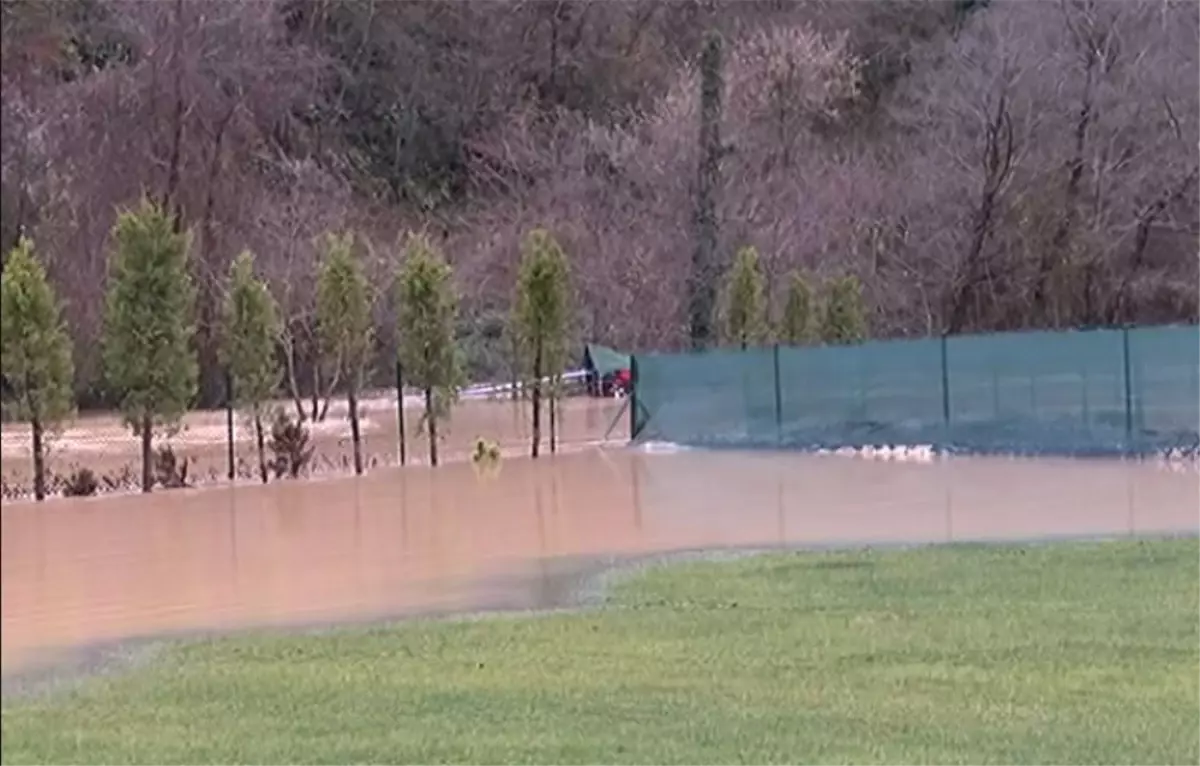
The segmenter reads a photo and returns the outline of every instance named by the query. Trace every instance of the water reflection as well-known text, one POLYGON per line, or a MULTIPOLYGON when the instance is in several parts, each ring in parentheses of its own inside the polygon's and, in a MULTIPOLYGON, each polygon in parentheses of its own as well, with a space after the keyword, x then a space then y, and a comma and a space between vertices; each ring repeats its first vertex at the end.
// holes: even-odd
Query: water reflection
POLYGON ((435 610, 556 604, 588 558, 684 548, 782 543, 893 543, 1196 530, 1200 477, 1195 473, 1169 473, 1144 464, 1092 461, 979 459, 927 464, 765 454, 689 452, 665 455, 592 449, 539 460, 506 460, 497 476, 478 477, 468 464, 378 471, 360 479, 304 482, 7 506, 2 512, 2 658, 6 673, 30 661, 35 651, 179 630, 317 622, 435 610))

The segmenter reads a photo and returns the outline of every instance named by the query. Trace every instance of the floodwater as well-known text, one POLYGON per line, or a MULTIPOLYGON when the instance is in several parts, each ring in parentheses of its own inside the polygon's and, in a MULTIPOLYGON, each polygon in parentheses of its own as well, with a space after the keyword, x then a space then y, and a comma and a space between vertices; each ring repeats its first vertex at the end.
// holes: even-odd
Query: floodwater
POLYGON ((554 602, 565 573, 597 558, 701 547, 789 544, 906 543, 1196 531, 1200 473, 1171 472, 1147 463, 1108 461, 957 459, 929 463, 881 462, 845 457, 697 451, 665 454, 593 447, 539 460, 505 460, 496 476, 481 476, 471 464, 382 469, 360 477, 10 505, 0 513, 2 553, 2 668, 6 675, 87 645, 177 632, 364 619, 431 611, 536 606, 554 602))
MULTIPOLYGON (((84 465, 103 477, 127 476, 134 487, 140 474, 140 443, 116 415, 81 415, 50 442, 49 469, 61 473, 84 465)), ((439 451, 443 459, 466 458, 478 437, 496 441, 506 452, 527 452, 532 434, 529 403, 468 398, 455 407, 451 419, 441 424, 439 451)), ((156 443, 172 446, 180 458, 189 461, 191 479, 206 483, 224 481, 228 470, 225 412, 199 411, 184 415, 181 431, 156 443)), ((559 403, 558 440, 567 445, 606 440, 626 441, 629 419, 624 400, 571 397, 559 403)), ((364 461, 369 468, 398 464, 398 414, 393 400, 384 395, 360 401, 360 425, 364 461)), ((348 473, 352 462, 352 444, 343 402, 334 401, 325 421, 308 424, 315 452, 310 468, 317 473, 348 473)), ((26 424, 6 424, 0 433, 0 481, 32 492, 31 434, 26 424)), ((423 402, 409 399, 405 408, 409 464, 427 462, 428 442, 422 430, 423 402)), ((240 415, 235 421, 235 456, 238 474, 244 478, 257 478, 257 458, 250 426, 240 415)))

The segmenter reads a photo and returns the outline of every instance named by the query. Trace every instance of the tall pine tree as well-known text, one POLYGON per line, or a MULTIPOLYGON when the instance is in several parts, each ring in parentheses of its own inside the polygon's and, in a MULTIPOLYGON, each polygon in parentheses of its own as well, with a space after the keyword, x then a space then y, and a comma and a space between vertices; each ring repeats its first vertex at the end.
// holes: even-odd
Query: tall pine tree
POLYGON ((812 288, 803 274, 796 272, 791 275, 779 334, 780 341, 793 346, 809 344, 814 338, 814 309, 812 288))
POLYGON ((411 235, 408 241, 404 263, 396 283, 396 300, 398 309, 397 334, 400 357, 409 382, 424 391, 425 407, 425 422, 429 443, 431 466, 438 466, 438 426, 440 421, 448 417, 463 380, 463 366, 455 335, 458 307, 457 297, 454 291, 452 268, 424 235, 411 235))
POLYGON ((861 284, 855 276, 849 275, 832 281, 826 302, 821 335, 825 342, 835 344, 847 344, 860 342, 866 338, 867 326, 861 284))
MULTIPOLYGON (((552 235, 544 230, 534 230, 528 234, 522 248, 523 254, 519 272, 514 312, 514 325, 520 345, 519 356, 532 379, 532 434, 531 457, 538 457, 541 438, 541 407, 543 396, 543 378, 551 376, 551 397, 558 395, 558 382, 565 364, 570 330, 569 271, 565 253, 552 235)), ((556 449, 554 427, 554 398, 552 398, 551 451, 556 449)))
POLYGON ((141 439, 143 492, 152 491, 153 434, 156 427, 175 430, 196 393, 197 363, 191 343, 194 332, 194 290, 188 270, 189 234, 177 231, 171 216, 155 203, 145 199, 137 209, 119 214, 113 231, 114 247, 110 261, 103 342, 104 371, 108 383, 120 397, 120 407, 126 422, 141 439))
POLYGON ((743 349, 764 341, 768 333, 765 297, 766 291, 765 278, 761 270, 759 257, 755 247, 743 247, 738 253, 726 277, 725 296, 725 340, 743 349))
POLYGON ((716 289, 718 232, 717 195, 721 180, 721 162, 724 150, 721 140, 723 74, 721 37, 714 31, 707 34, 700 60, 700 98, 699 163, 694 214, 694 248, 688 287, 690 338, 694 349, 706 348, 714 339, 713 325, 717 296, 716 289))
POLYGON ((249 416, 253 425, 261 479, 264 484, 268 482, 268 466, 265 454, 264 416, 266 407, 279 385, 281 374, 276 345, 280 330, 277 305, 267 286, 254 272, 254 255, 244 250, 232 264, 223 310, 220 355, 232 381, 235 404, 249 416))
POLYGON ((362 475, 363 465, 358 407, 358 397, 372 340, 373 330, 371 313, 372 295, 369 284, 354 250, 355 239, 351 233, 341 235, 329 235, 326 240, 326 250, 317 285, 317 325, 323 357, 339 366, 345 376, 353 449, 355 473, 362 475))
POLYGON ((71 388, 74 374, 70 340, 62 320, 60 305, 42 266, 35 257, 31 240, 21 237, 7 259, 0 283, 0 371, 10 385, 18 417, 28 418, 31 424, 35 498, 44 500, 46 489, 45 440, 47 431, 54 431, 72 411, 71 388))

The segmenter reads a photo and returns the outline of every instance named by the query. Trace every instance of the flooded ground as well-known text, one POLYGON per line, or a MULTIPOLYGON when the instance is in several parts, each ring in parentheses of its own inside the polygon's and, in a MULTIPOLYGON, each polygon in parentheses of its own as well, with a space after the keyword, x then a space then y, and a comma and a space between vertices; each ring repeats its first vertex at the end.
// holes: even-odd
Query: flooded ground
MULTIPOLYGON (((86 414, 69 423, 49 445, 49 470, 62 473, 83 465, 104 478, 118 478, 121 485, 135 489, 140 479, 140 443, 116 415, 86 414)), ((498 442, 507 453, 527 453, 532 433, 530 404, 503 399, 464 399, 454 409, 452 418, 441 426, 440 453, 446 460, 465 457, 479 436, 498 442)), ((188 412, 178 433, 155 444, 170 444, 181 458, 190 461, 189 479, 203 483, 226 481, 228 470, 226 414, 222 411, 188 412)), ((561 444, 574 445, 607 439, 622 442, 627 439, 629 419, 623 400, 576 397, 560 402, 558 437, 561 444)), ((394 394, 366 398, 359 406, 364 462, 368 468, 399 464, 398 414, 394 394)), ((315 450, 310 470, 317 475, 351 471, 352 461, 350 426, 344 401, 333 401, 324 421, 307 424, 315 450)), ((32 491, 31 435, 27 424, 5 424, 0 436, 1 478, 10 496, 32 491)), ((427 462, 428 442, 422 430, 423 403, 416 397, 406 401, 405 412, 409 465, 427 462)), ((242 478, 257 478, 257 463, 251 426, 239 416, 235 420, 235 472, 242 478)), ((294 415, 290 403, 284 403, 288 413, 294 415)))
POLYGON ((366 619, 434 610, 531 607, 554 602, 562 581, 596 558, 701 547, 794 544, 891 543, 1196 531, 1200 474, 1166 471, 1151 464, 1101 461, 962 459, 925 463, 761 453, 691 452, 660 454, 593 447, 554 458, 506 460, 497 475, 483 478, 470 464, 378 470, 363 477, 245 486, 5 506, 0 516, 2 553, 2 665, 5 674, 53 659, 73 647, 176 632, 366 619))

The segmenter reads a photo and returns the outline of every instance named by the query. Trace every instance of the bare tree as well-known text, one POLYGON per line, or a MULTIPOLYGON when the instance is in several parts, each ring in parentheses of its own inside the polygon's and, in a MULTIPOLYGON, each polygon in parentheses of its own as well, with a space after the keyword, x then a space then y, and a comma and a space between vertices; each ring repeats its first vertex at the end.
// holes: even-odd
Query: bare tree
POLYGON ((77 367, 86 382, 96 371, 94 328, 98 327, 105 244, 116 206, 135 199, 144 191, 168 202, 180 225, 195 229, 199 238, 193 276, 199 288, 200 349, 205 393, 210 402, 219 393, 220 381, 212 352, 215 291, 233 255, 254 236, 253 205, 244 204, 262 188, 264 173, 287 134, 287 126, 297 102, 310 97, 323 66, 321 58, 286 40, 280 19, 273 5, 246 1, 219 0, 200 7, 187 3, 141 4, 102 2, 95 5, 112 37, 127 53, 100 70, 85 71, 68 83, 56 85, 38 99, 38 119, 47 126, 43 141, 56 158, 53 173, 46 174, 46 197, 39 234, 49 253, 51 270, 66 297, 68 322, 76 328, 77 367))
POLYGON ((257 228, 261 251, 273 253, 274 257, 263 261, 263 270, 280 305, 280 341, 284 364, 284 380, 293 401, 298 420, 323 421, 340 377, 337 364, 327 369, 321 362, 316 326, 316 282, 319 258, 319 238, 323 232, 344 229, 350 200, 348 188, 324 171, 313 160, 280 162, 269 178, 270 183, 257 205, 257 228))
POLYGON ((1043 63, 1024 46, 1041 21, 1036 4, 1006 4, 974 17, 959 33, 943 55, 931 53, 921 61, 909 86, 889 106, 905 140, 897 149, 906 155, 895 167, 903 177, 905 228, 916 237, 912 245, 926 252, 915 265, 936 305, 932 312, 938 329, 954 333, 991 326, 1005 314, 999 297, 1008 282, 1003 244, 996 239, 1007 210, 1023 193, 1028 151, 1042 125, 1028 87, 1030 73, 1043 63))
MULTIPOLYGON (((319 418, 338 380, 318 364, 312 320, 315 236, 326 230, 354 229, 381 243, 408 229, 429 231, 453 263, 462 291, 462 326, 480 370, 501 367, 501 321, 525 231, 552 228, 573 257, 572 300, 582 335, 622 347, 687 345, 701 107, 698 65, 706 30, 719 30, 725 44, 726 107, 720 120, 721 174, 714 186, 714 276, 743 244, 761 252, 768 306, 777 314, 793 268, 823 280, 848 272, 860 276, 872 336, 1194 318, 1200 290, 1197 160, 1200 8, 1194 2, 1094 0, 963 5, 908 0, 649 4, 620 0, 489 3, 317 3, 296 0, 136 3, 66 0, 62 3, 5 3, 0 21, 0 78, 4 87, 0 235, 10 241, 22 227, 37 240, 72 327, 79 394, 97 382, 101 292, 114 209, 142 195, 165 196, 194 233, 202 386, 209 402, 219 394, 219 372, 210 359, 212 300, 234 254, 250 247, 280 306, 286 379, 298 414, 319 418)), ((395 324, 380 304, 375 325, 395 324)), ((364 262, 376 277, 392 269, 364 262)))

